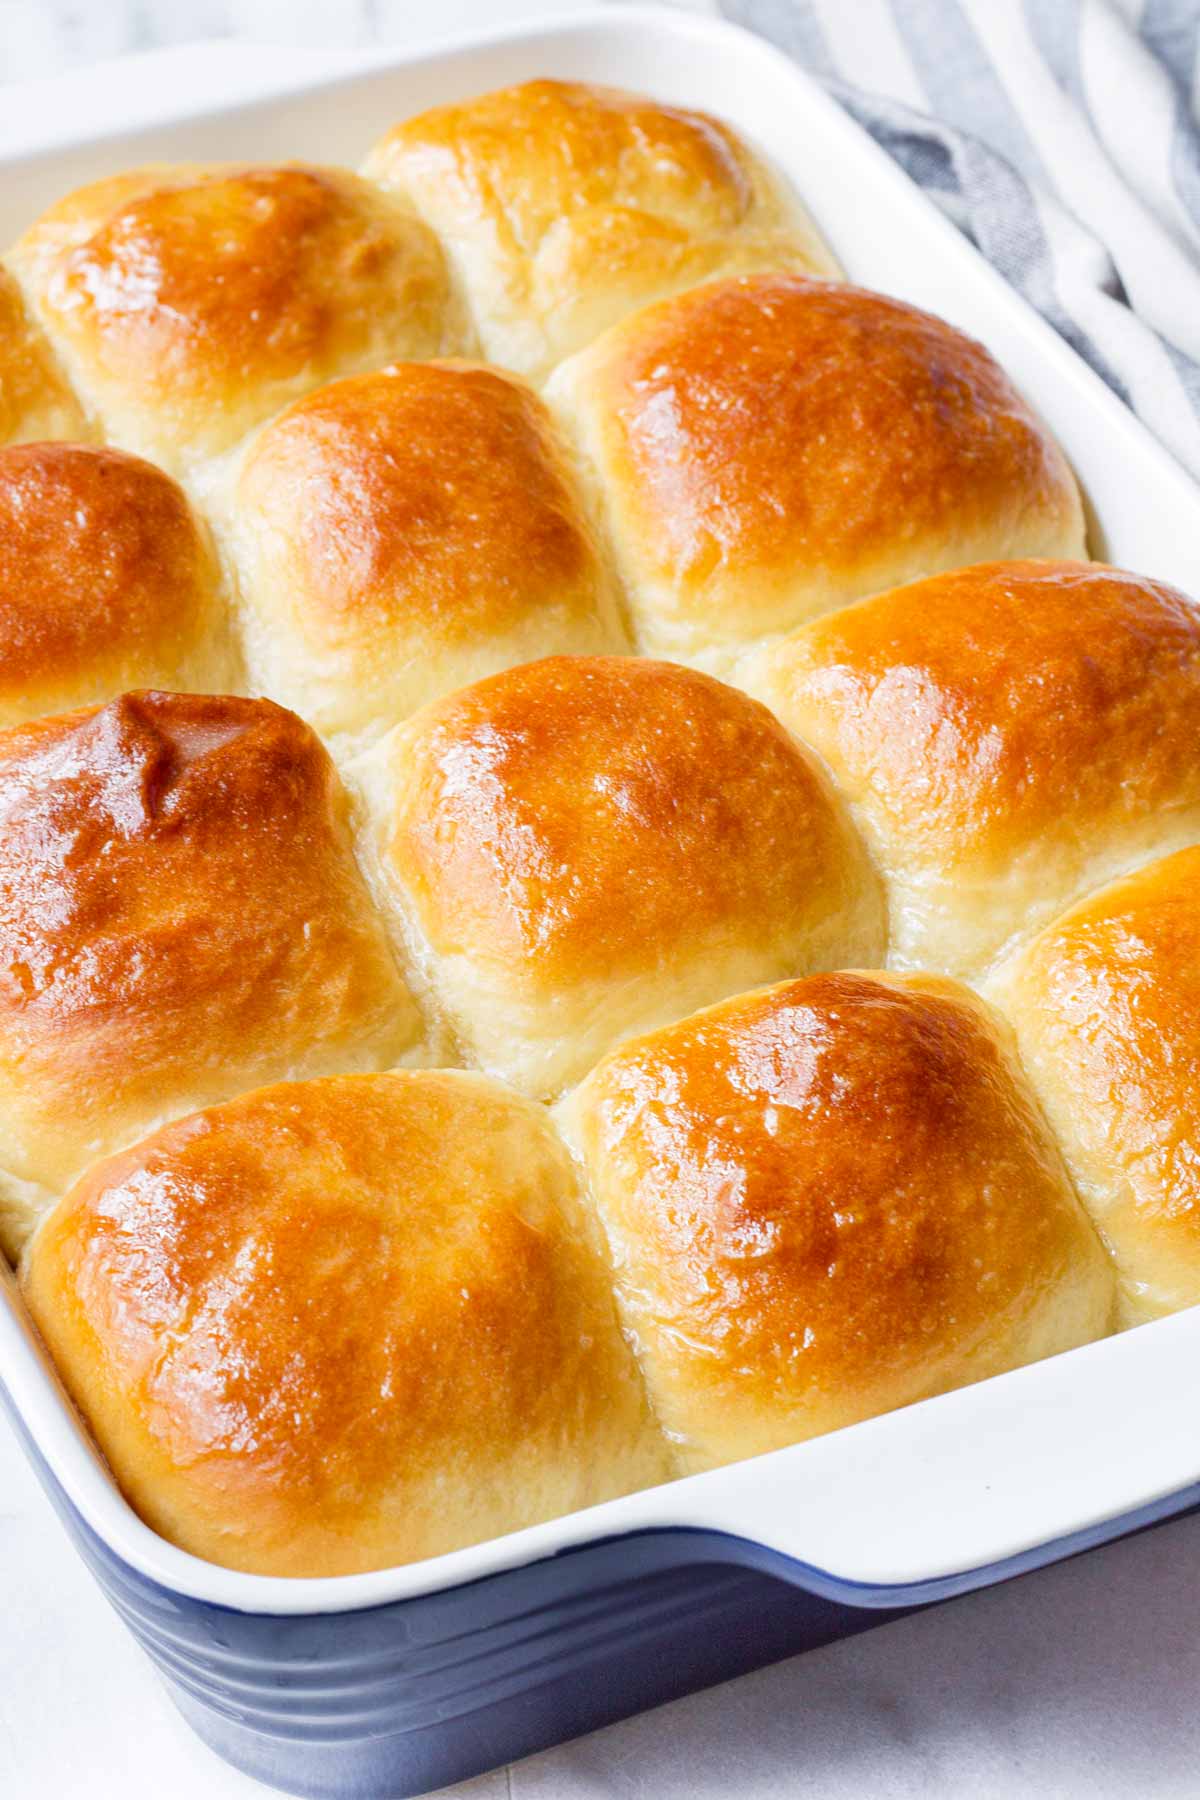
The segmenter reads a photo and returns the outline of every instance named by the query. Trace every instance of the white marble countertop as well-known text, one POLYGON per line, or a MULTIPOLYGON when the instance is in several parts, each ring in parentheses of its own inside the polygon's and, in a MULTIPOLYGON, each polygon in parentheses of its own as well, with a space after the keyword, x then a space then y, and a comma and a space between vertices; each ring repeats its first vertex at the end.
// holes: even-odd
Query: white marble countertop
MULTIPOLYGON (((1198 1517, 704 1693, 456 1789, 466 1800, 798 1800, 962 1800, 1148 1800, 1196 1795, 1200 1783, 1200 1522, 1198 1517)), ((66 1539, 5 1425, 0 1421, 0 1797, 10 1800, 248 1800, 266 1791, 215 1761, 177 1716, 149 1664, 105 1603, 66 1539)), ((213 36, 348 49, 427 36, 435 17, 438 34, 576 6, 584 0, 440 0, 435 14, 415 0, 0 0, 0 82, 44 77, 131 50, 213 36)))

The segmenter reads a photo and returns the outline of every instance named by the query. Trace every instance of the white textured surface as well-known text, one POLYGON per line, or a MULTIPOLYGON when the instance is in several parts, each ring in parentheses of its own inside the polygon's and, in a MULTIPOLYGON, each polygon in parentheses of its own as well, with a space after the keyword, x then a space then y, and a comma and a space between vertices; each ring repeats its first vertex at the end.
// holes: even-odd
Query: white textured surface
MULTIPOLYGON (((782 1800, 811 1795, 826 1800, 951 1800, 1019 1796, 1114 1800, 1195 1794, 1200 1753, 1200 1631, 1200 1526, 1189 1520, 921 1618, 895 1625, 649 1715, 456 1790, 472 1800, 782 1800)), ((11 1800, 232 1800, 264 1791, 222 1768, 179 1722, 155 1677, 78 1562, 5 1427, 0 1423, 0 1797, 11 1800)), ((0 0, 0 78, 39 77, 128 50, 210 34, 297 44, 354 47, 478 27, 535 13, 573 10, 577 0, 439 0, 436 9, 406 0, 0 0)))
MULTIPOLYGON (((594 0, 0 0, 0 80, 22 80, 50 75, 124 54, 206 38, 229 38, 242 42, 345 49, 398 44, 494 27, 498 24, 580 10, 594 0)), ((697 10, 708 10, 705 0, 682 0, 697 10)))

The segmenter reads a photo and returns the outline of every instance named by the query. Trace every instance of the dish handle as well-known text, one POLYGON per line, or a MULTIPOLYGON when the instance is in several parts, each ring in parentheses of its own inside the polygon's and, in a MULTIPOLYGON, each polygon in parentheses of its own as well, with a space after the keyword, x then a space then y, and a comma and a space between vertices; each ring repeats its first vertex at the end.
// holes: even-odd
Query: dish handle
POLYGON ((724 1533, 738 1541, 736 1559, 765 1567, 818 1593, 863 1606, 890 1607, 943 1598, 1073 1553, 1200 1503, 1200 1435, 1184 1428, 1188 1396, 1200 1386, 1200 1309, 1195 1309, 1014 1372, 713 1474, 656 1490, 653 1498, 662 1523, 724 1533))

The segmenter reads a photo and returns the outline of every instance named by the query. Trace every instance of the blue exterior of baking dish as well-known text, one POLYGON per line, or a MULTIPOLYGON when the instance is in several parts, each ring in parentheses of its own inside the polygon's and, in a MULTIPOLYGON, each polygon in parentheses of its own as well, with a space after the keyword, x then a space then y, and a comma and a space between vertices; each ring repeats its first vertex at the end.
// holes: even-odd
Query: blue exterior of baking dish
POLYGON ((291 1615, 240 1612, 169 1590, 132 1567, 98 1536, 71 1503, 0 1385, 0 1399, 58 1515, 108 1599, 160 1671, 178 1709, 206 1744, 230 1764, 271 1786, 314 1800, 404 1800, 502 1765, 685 1694, 1029 1570, 1200 1507, 1200 1484, 1116 1519, 979 1570, 906 1588, 872 1587, 846 1582, 730 1534, 685 1528, 656 1529, 605 1538, 458 1586, 359 1610, 291 1615))

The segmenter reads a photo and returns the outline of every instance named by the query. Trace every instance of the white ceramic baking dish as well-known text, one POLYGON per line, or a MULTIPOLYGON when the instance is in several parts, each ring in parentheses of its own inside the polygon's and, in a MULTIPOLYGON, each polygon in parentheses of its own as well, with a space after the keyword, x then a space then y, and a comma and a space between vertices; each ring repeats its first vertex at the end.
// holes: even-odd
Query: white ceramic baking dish
MULTIPOLYGON (((168 1678, 177 1702, 208 1741, 236 1764, 299 1793, 350 1795, 416 1794, 768 1659, 1027 1569, 1181 1511, 1200 1500, 1200 1432, 1181 1428, 1200 1382, 1200 1312, 1192 1312, 792 1449, 637 1495, 422 1564, 355 1577, 304 1582, 246 1576, 210 1566, 166 1544, 121 1499, 38 1349, 8 1276, 0 1281, 0 1392, 51 1496, 106 1590, 168 1678)), ((231 68, 270 96, 186 111, 169 83, 107 96, 110 129, 75 142, 60 116, 41 121, 39 149, 0 153, 0 231, 10 238, 67 188, 146 159, 301 158, 355 163, 389 123, 429 105, 537 74, 614 83, 717 112, 755 141, 794 182, 853 279, 931 309, 984 341, 1041 411, 1068 451, 1089 499, 1094 553, 1200 593, 1200 492, 1079 358, 1015 295, 853 122, 787 59, 734 27, 683 13, 635 8, 602 10, 315 78, 304 58, 196 59, 201 79, 231 68)))

